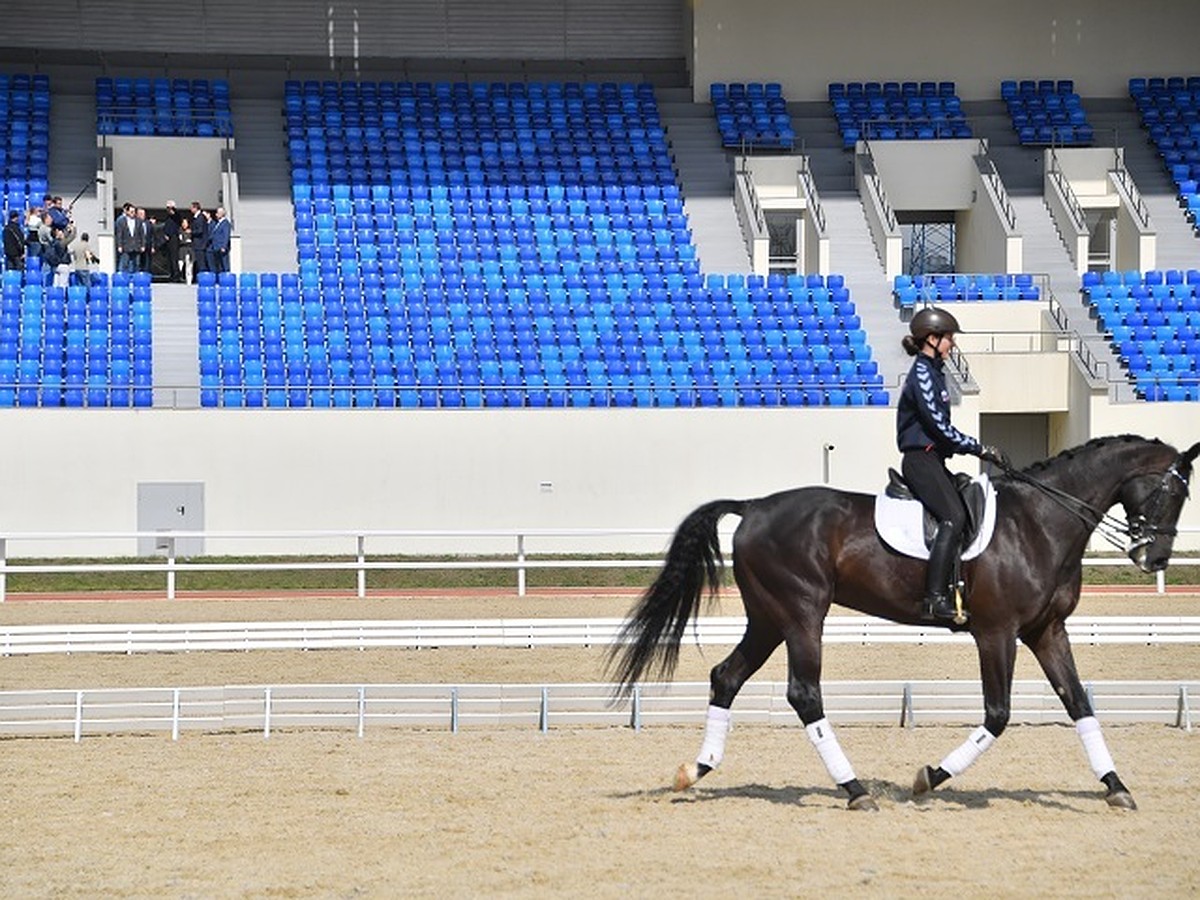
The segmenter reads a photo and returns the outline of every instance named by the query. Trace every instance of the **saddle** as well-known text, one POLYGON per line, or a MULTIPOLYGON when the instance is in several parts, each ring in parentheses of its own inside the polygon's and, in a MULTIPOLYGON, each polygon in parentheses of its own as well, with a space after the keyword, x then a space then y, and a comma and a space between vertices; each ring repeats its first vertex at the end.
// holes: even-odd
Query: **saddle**
MULTIPOLYGON (((875 524, 877 532, 882 540, 896 551, 909 556, 926 559, 938 524, 936 520, 914 496, 901 475, 896 470, 888 468, 889 480, 884 492, 876 497, 875 524)), ((962 560, 971 559, 980 554, 990 541, 995 522, 995 490, 985 472, 974 479, 964 473, 956 473, 955 484, 967 510, 968 522, 964 530, 962 560)))

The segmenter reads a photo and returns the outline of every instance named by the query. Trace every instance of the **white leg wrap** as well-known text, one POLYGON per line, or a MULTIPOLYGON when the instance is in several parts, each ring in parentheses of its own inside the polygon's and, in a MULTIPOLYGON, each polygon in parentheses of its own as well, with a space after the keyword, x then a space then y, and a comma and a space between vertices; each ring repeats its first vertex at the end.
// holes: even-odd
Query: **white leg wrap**
POLYGON ((841 785, 856 778, 849 760, 843 752, 829 722, 823 718, 806 726, 805 730, 820 756, 835 784, 841 785))
POLYGON ((1115 766, 1101 731, 1099 722, 1093 715, 1079 719, 1076 723, 1076 730, 1085 750, 1092 769, 1097 778, 1101 778, 1108 773, 1115 770, 1115 766))
POLYGON ((710 705, 706 717, 705 737, 696 762, 714 769, 721 763, 724 754, 727 735, 731 724, 731 714, 730 710, 710 705))
POLYGON ((975 729, 967 740, 942 760, 940 767, 952 776, 958 776, 977 760, 983 753, 993 745, 996 739, 984 726, 980 726, 975 729))

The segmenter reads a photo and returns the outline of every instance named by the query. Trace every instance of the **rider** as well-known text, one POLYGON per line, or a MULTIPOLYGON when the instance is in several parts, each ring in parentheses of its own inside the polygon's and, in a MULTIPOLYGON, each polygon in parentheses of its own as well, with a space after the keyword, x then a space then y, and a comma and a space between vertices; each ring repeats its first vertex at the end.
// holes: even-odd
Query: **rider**
POLYGON ((967 521, 967 512, 944 461, 956 453, 972 454, 1006 469, 1009 462, 1001 449, 983 445, 975 438, 964 434, 952 425, 944 369, 945 360, 954 346, 954 337, 961 329, 955 317, 945 310, 928 306, 916 313, 910 323, 910 334, 903 338, 902 345, 907 354, 915 357, 899 399, 897 413, 897 445, 903 455, 902 473, 912 492, 935 517, 938 523, 928 562, 924 600, 926 616, 937 620, 954 619, 956 610, 952 600, 951 573, 967 521))

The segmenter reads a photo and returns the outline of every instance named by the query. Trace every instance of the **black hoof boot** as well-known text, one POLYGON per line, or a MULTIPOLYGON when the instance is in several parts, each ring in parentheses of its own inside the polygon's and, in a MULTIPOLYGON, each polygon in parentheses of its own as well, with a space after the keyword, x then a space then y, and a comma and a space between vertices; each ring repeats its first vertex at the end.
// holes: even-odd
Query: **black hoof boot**
POLYGON ((1105 785, 1107 789, 1105 800, 1108 805, 1115 808, 1133 810, 1137 809, 1136 801, 1114 771, 1106 774, 1101 780, 1105 785))
POLYGON ((839 785, 848 795, 847 809, 854 811, 861 811, 878 812, 879 808, 876 802, 856 778, 839 785))

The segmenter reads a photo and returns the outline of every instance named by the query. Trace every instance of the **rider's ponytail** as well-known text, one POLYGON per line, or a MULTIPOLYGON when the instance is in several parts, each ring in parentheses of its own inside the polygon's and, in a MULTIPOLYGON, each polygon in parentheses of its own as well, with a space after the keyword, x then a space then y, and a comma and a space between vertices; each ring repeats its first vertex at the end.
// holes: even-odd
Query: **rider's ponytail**
POLYGON ((902 347, 909 356, 915 356, 920 353, 921 347, 920 343, 910 334, 902 336, 902 347))

